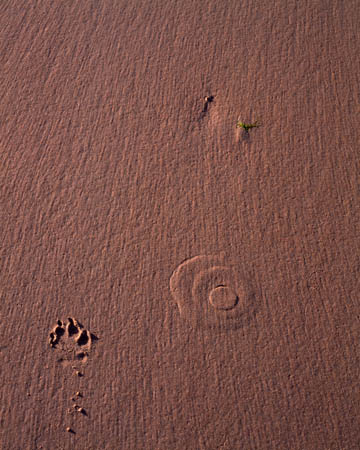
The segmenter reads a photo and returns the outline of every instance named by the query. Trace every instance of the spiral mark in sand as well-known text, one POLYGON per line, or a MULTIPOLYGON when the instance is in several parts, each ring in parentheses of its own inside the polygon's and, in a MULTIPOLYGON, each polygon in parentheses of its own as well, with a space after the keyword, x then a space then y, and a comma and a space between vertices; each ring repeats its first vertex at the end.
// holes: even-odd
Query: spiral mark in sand
POLYGON ((196 256, 183 262, 173 273, 170 279, 170 291, 179 308, 180 314, 194 326, 206 326, 229 329, 241 327, 250 320, 255 310, 254 298, 248 282, 236 266, 226 261, 225 254, 219 255, 204 255, 196 256))

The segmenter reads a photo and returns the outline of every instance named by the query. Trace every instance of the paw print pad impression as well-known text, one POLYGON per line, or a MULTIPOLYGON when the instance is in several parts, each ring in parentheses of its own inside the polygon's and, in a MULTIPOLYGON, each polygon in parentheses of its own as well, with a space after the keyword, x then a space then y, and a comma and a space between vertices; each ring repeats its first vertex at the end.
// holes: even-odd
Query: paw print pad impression
POLYGON ((88 358, 91 349, 92 343, 95 337, 74 318, 69 317, 66 322, 59 320, 57 322, 50 333, 49 338, 49 344, 52 348, 60 351, 62 355, 59 361, 61 362, 72 361, 78 361, 85 362, 88 358))

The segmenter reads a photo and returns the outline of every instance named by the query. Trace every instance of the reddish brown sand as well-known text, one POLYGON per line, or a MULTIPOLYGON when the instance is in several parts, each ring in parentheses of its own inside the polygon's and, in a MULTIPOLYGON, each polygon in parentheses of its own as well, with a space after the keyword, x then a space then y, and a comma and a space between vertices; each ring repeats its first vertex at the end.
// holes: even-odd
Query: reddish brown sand
POLYGON ((115 449, 208 450, 259 449, 358 449, 360 445, 359 403, 360 227, 359 192, 360 5, 358 0, 311 1, 119 0, 3 0, 0 5, 0 107, 1 253, 0 404, 2 449, 115 449), (262 126, 246 132, 235 127, 237 118, 245 123, 260 119, 262 126))

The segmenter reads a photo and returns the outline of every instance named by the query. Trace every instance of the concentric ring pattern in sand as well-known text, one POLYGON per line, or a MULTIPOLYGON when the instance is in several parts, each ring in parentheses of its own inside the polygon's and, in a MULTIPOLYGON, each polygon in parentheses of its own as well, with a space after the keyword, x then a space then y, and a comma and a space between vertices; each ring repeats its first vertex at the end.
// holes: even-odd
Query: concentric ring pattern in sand
POLYGON ((180 314, 194 326, 204 326, 224 328, 238 328, 249 322, 255 311, 254 297, 249 284, 236 266, 231 263, 227 263, 225 255, 199 255, 185 261, 176 268, 170 279, 170 287, 171 293, 179 308, 180 314))

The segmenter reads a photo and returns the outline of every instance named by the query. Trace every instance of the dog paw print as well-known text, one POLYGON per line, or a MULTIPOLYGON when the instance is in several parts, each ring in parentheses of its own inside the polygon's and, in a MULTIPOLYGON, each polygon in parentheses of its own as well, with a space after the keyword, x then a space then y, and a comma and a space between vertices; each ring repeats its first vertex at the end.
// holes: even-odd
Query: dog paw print
POLYGON ((78 420, 85 419, 89 419, 88 410, 83 406, 84 395, 79 391, 86 386, 85 368, 82 364, 86 362, 89 356, 94 341, 98 340, 97 336, 92 333, 83 326, 78 320, 73 317, 69 317, 66 321, 58 320, 50 332, 48 341, 51 348, 58 352, 57 362, 61 364, 66 370, 70 368, 79 380, 74 383, 78 385, 79 390, 71 397, 72 407, 67 409, 69 414, 67 420, 69 425, 65 428, 68 433, 76 435, 76 424, 78 420))
POLYGON ((66 322, 59 320, 57 322, 50 333, 49 338, 49 345, 54 349, 61 350, 65 356, 65 360, 86 361, 89 355, 90 349, 91 351, 92 341, 97 338, 82 326, 75 318, 69 317, 66 322))

